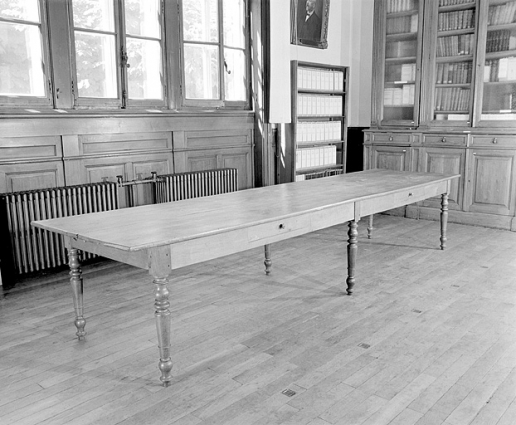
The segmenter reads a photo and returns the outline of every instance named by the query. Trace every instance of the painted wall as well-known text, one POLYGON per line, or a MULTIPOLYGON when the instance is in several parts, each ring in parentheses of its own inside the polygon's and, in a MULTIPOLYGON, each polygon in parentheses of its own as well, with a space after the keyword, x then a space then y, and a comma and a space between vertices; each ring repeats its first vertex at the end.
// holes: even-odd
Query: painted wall
POLYGON ((348 127, 366 127, 370 125, 371 119, 372 46, 373 30, 373 0, 331 0, 328 33, 328 49, 319 49, 300 46, 290 44, 290 25, 285 23, 290 23, 290 6, 291 0, 271 0, 271 62, 270 66, 271 90, 271 123, 290 122, 290 76, 289 67, 290 60, 325 63, 335 65, 350 66, 350 90, 348 112, 348 127))

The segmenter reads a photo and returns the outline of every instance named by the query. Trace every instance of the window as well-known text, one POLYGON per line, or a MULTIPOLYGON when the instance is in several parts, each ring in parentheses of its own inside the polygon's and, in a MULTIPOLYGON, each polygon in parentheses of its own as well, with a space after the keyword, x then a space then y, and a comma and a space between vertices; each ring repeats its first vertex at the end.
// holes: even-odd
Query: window
POLYGON ((183 0, 182 5, 183 74, 184 104, 188 106, 246 106, 247 102, 249 82, 248 77, 246 7, 246 0, 183 0))
POLYGON ((92 106, 102 104, 126 107, 131 106, 161 106, 165 105, 164 92, 164 85, 162 33, 161 0, 72 0, 72 18, 75 58, 76 90, 76 104, 92 106))
POLYGON ((14 108, 29 109, 35 113, 45 109, 55 109, 59 112, 74 109, 91 109, 116 110, 128 108, 146 110, 178 109, 183 107, 250 109, 250 64, 248 0, 0 0, 0 102, 1 112, 7 113, 14 108))
POLYGON ((45 55, 42 4, 37 0, 0 0, 0 103, 6 105, 21 103, 25 105, 46 105, 50 104, 49 92, 48 61, 45 55))

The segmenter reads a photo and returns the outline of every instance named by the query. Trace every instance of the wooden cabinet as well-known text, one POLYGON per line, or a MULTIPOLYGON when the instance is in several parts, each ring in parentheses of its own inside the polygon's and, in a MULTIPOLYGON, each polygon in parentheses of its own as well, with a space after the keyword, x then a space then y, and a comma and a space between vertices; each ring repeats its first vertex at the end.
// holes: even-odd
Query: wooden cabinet
POLYGON ((286 127, 285 144, 279 164, 280 183, 316 178, 345 172, 346 156, 348 67, 292 61, 291 66, 292 96, 292 124, 286 127))
MULTIPOLYGON (((375 0, 374 64, 379 64, 373 75, 373 90, 372 127, 366 131, 364 144, 365 168, 385 167, 427 172, 460 173, 462 178, 453 182, 450 195, 450 220, 465 223, 515 229, 515 202, 516 176, 514 168, 516 145, 516 41, 516 0, 414 0, 403 2, 392 0, 375 0), (403 157, 403 146, 407 146, 408 159, 403 157), (410 94, 410 85, 414 86, 415 95, 410 94)), ((441 200, 430 199, 409 208, 411 216, 437 218, 441 200)))
MULTIPOLYGON (((450 147, 448 148, 429 146, 421 149, 420 172, 456 174, 461 174, 461 178, 452 181, 449 197, 449 209, 461 210, 463 203, 463 190, 464 180, 462 176, 464 176, 466 151, 465 149, 455 148, 450 147)), ((437 198, 430 198, 422 202, 423 206, 438 208, 441 206, 441 197, 437 198)))
POLYGON ((370 153, 371 157, 370 168, 389 169, 389 170, 406 171, 410 170, 410 155, 411 151, 409 147, 391 146, 373 146, 370 153))
POLYGON ((516 150, 488 149, 470 149, 470 166, 467 173, 468 185, 469 189, 466 195, 465 202, 465 211, 476 212, 487 214, 505 215, 514 216, 516 199, 516 187, 514 183, 516 180, 516 150))

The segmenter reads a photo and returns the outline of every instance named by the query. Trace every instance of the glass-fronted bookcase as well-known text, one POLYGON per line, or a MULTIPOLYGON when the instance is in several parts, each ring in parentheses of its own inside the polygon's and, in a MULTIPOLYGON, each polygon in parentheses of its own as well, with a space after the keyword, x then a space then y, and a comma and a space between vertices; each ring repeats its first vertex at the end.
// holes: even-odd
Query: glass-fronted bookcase
POLYGON ((397 123, 410 126, 417 125, 419 110, 419 99, 421 51, 422 34, 421 30, 422 4, 422 0, 414 0, 410 1, 392 1, 380 3, 376 13, 382 17, 376 21, 375 29, 385 35, 382 42, 375 45, 376 55, 385 66, 374 68, 377 73, 376 84, 376 89, 378 96, 375 103, 378 119, 384 124, 397 123))
POLYGON ((481 4, 481 13, 484 17, 483 21, 484 29, 479 38, 479 55, 483 64, 478 99, 478 116, 477 120, 480 126, 488 126, 495 123, 499 126, 516 124, 516 1, 508 1, 492 0, 481 4))
MULTIPOLYGON (((451 219, 460 222, 516 230, 516 0, 375 0, 375 27, 373 51, 373 91, 371 128, 365 131, 364 146, 364 168, 392 168, 415 171, 460 173, 462 177, 451 189, 450 198, 451 219)), ((438 218, 437 200, 429 200, 407 208, 405 212, 408 216, 438 218)))

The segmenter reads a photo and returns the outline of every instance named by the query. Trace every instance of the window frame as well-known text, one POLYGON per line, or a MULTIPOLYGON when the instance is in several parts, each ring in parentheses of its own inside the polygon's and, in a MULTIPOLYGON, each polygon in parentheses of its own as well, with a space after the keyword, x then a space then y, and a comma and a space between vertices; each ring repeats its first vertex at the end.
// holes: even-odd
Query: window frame
POLYGON ((76 112, 123 114, 125 110, 134 113, 172 113, 181 111, 192 113, 198 111, 223 110, 248 112, 253 110, 252 87, 252 65, 250 0, 244 0, 245 44, 243 48, 245 59, 246 87, 245 86, 246 99, 242 101, 233 101, 225 100, 225 84, 224 49, 233 47, 224 45, 222 0, 217 0, 219 11, 219 37, 218 46, 220 98, 216 100, 194 99, 185 99, 184 86, 185 81, 182 30, 182 0, 159 0, 160 4, 159 14, 162 79, 162 99, 123 99, 123 89, 128 86, 128 76, 122 66, 122 47, 126 47, 124 0, 112 0, 114 5, 116 64, 117 98, 93 98, 79 97, 72 0, 36 0, 41 14, 40 31, 41 35, 45 96, 0 96, 0 115, 15 113, 76 112))
MULTIPOLYGON (((30 96, 0 95, 0 107, 17 108, 35 108, 52 109, 54 104, 54 81, 51 63, 48 19, 47 15, 46 0, 37 0, 40 16, 40 23, 41 45, 43 64, 42 68, 44 77, 44 86, 45 96, 30 96)), ((6 22, 19 23, 23 25, 26 21, 15 19, 0 18, 1 22, 6 22)))
MULTIPOLYGON (((128 91, 129 81, 127 70, 127 61, 123 61, 123 55, 127 56, 127 38, 125 22, 125 0, 112 0, 114 3, 114 20, 115 48, 116 50, 115 61, 117 81, 117 98, 88 98, 79 96, 77 86, 77 70, 75 46, 75 29, 73 19, 73 0, 69 0, 70 13, 69 14, 70 36, 70 60, 73 85, 76 89, 73 92, 73 102, 75 108, 84 108, 91 109, 95 108, 128 109, 157 108, 155 109, 168 109, 166 53, 166 48, 164 10, 164 4, 165 0, 159 0, 160 49, 161 51, 162 99, 131 99, 128 91)), ((146 39, 144 36, 140 39, 146 39)))
POLYGON ((185 65, 184 50, 185 42, 183 36, 183 2, 179 0, 179 40, 180 50, 179 58, 180 68, 180 84, 179 91, 181 106, 186 109, 195 108, 229 109, 246 110, 250 109, 251 101, 250 97, 251 89, 251 72, 250 25, 249 0, 244 0, 245 40, 245 44, 243 49, 245 58, 245 66, 247 81, 246 88, 246 100, 242 101, 225 100, 225 78, 226 72, 225 67, 224 48, 239 50, 231 46, 224 45, 223 10, 223 0, 217 0, 218 12, 218 42, 207 42, 187 41, 186 44, 210 45, 218 45, 219 73, 219 99, 192 99, 186 98, 185 65))

